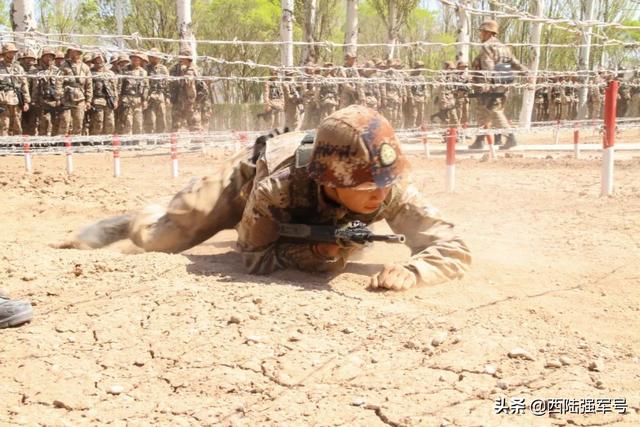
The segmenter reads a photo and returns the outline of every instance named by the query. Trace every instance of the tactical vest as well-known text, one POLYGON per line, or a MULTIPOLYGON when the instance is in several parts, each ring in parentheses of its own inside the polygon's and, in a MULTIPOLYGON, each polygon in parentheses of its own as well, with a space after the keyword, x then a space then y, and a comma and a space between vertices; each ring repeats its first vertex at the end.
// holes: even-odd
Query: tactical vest
POLYGON ((279 99, 283 97, 283 95, 282 91, 280 87, 277 83, 274 83, 270 82, 269 85, 269 99, 279 99))

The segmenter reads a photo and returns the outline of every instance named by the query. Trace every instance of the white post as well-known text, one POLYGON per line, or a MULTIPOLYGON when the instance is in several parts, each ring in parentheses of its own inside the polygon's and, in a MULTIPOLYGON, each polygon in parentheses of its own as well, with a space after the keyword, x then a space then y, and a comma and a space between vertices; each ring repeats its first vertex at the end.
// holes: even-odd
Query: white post
MULTIPOLYGON (((305 0, 305 17, 304 36, 305 42, 309 43, 313 43, 315 40, 316 16, 317 12, 317 0, 305 0)), ((312 45, 308 44, 303 47, 302 61, 303 65, 310 59, 311 54, 314 50, 312 45)))
POLYGON ((177 0, 177 21, 179 37, 181 40, 181 48, 185 47, 190 49, 193 55, 194 63, 197 56, 195 41, 192 29, 192 25, 191 0, 177 0))
MULTIPOLYGON (((20 32, 29 32, 37 30, 37 24, 34 4, 33 0, 13 0, 11 10, 11 22, 13 31, 20 32)), ((20 34, 15 37, 18 49, 22 50, 28 47, 35 48, 33 41, 28 41, 29 37, 22 34, 20 34)))
POLYGON ((614 159, 614 145, 603 149, 603 166, 601 184, 601 196, 609 196, 613 195, 613 181, 614 159))
POLYGON ((30 144, 26 141, 26 137, 25 136, 25 141, 23 145, 23 149, 25 164, 25 168, 27 173, 32 173, 32 162, 30 150, 30 144))
POLYGON ((456 9, 458 24, 457 42, 459 43, 457 47, 456 60, 459 61, 469 62, 469 45, 470 41, 469 22, 469 16, 466 8, 468 5, 466 0, 461 0, 456 9))
MULTIPOLYGON (((537 78, 541 48, 540 46, 542 27, 542 22, 536 22, 531 24, 531 34, 530 41, 533 51, 533 57, 529 68, 531 75, 535 78, 537 78)), ((535 98, 536 85, 535 84, 530 88, 526 88, 523 94, 522 104, 519 119, 519 127, 529 128, 531 124, 531 120, 535 98)), ((540 18, 543 18, 543 10, 544 4, 543 0, 535 0, 535 8, 534 15, 540 18)))
POLYGON ((345 53, 357 54, 358 30, 358 0, 347 0, 346 4, 347 10, 346 22, 345 37, 345 53))
POLYGON ((283 43, 281 51, 281 60, 284 67, 293 67, 293 20, 294 0, 281 0, 282 15, 281 18, 281 40, 283 43))
POLYGON ((72 175, 73 171, 73 167, 72 148, 71 143, 69 139, 69 137, 65 138, 65 146, 66 164, 67 175, 72 175))
MULTIPOLYGON (((578 120, 584 120, 587 116, 587 108, 588 88, 585 84, 589 84, 589 74, 585 71, 589 69, 592 27, 583 28, 582 41, 583 46, 581 46, 578 64, 578 68, 580 71, 586 73, 584 79, 581 79, 585 85, 579 89, 578 120)), ((590 22, 593 20, 595 12, 595 2, 592 0, 587 0, 585 17, 586 21, 590 22)))
POLYGON ((120 151, 120 147, 121 143, 119 137, 115 134, 112 142, 113 148, 114 171, 114 177, 120 177, 121 175, 120 151))
POLYGON ((397 19, 397 9, 396 0, 388 0, 387 4, 388 8, 388 44, 390 45, 388 49, 388 58, 393 58, 395 54, 395 51, 397 39, 396 23, 397 19))
POLYGON ((116 31, 119 37, 117 40, 117 44, 120 49, 124 48, 123 31, 124 33, 124 9, 123 0, 115 0, 115 9, 116 31))
POLYGON ((177 178, 179 175, 179 168, 177 154, 177 138, 176 134, 172 134, 171 136, 170 143, 170 147, 172 166, 172 178, 177 178))

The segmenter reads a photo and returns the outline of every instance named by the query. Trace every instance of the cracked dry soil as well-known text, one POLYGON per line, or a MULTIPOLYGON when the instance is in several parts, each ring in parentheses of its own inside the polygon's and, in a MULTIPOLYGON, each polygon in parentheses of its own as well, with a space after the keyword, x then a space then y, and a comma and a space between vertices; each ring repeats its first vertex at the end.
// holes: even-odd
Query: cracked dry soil
POLYGON ((0 424, 5 425, 240 425, 389 425, 393 426, 486 425, 640 425, 640 160, 618 162, 616 172, 617 197, 599 199, 599 159, 502 159, 494 164, 466 158, 458 163, 457 194, 444 194, 444 161, 412 158, 417 184, 466 240, 475 254, 472 269, 463 280, 401 293, 370 292, 365 289, 369 275, 387 261, 407 257, 409 252, 381 244, 368 249, 344 273, 330 277, 287 271, 266 277, 245 275, 234 247, 235 232, 228 231, 181 255, 141 254, 125 242, 100 251, 55 250, 49 247, 86 223, 160 200, 165 201, 193 176, 212 172, 224 159, 224 153, 181 157, 182 177, 171 181, 169 160, 165 157, 123 158, 123 178, 111 178, 111 158, 106 154, 75 156, 76 175, 65 177, 63 156, 34 157, 35 175, 24 175, 22 158, 0 158, 0 201, 4 231, 0 237, 0 282, 14 297, 33 301, 36 314, 33 323, 0 332, 0 424), (627 414, 532 416, 494 415, 494 401, 498 396, 534 398, 627 398, 627 414), (508 357, 514 348, 522 349, 527 357, 508 357))

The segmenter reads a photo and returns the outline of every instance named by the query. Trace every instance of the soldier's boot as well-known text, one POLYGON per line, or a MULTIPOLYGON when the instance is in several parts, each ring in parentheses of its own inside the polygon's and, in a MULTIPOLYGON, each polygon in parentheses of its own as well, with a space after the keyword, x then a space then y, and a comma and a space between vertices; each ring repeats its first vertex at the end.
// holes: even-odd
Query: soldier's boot
POLYGON ((96 249, 104 247, 121 240, 128 238, 130 225, 134 218, 134 214, 126 214, 112 217, 99 221, 84 228, 72 240, 57 244, 51 246, 61 249, 96 249))
POLYGON ((500 147, 500 150, 507 150, 513 147, 517 146, 517 142, 514 134, 513 133, 508 135, 506 143, 500 147))
POLYGON ((0 290, 0 329, 19 325, 30 321, 33 316, 33 310, 31 305, 29 302, 17 300, 12 300, 0 290))
POLYGON ((485 135, 477 135, 475 140, 473 144, 467 147, 471 150, 479 149, 483 149, 484 145, 485 135))
POLYGON ((501 146, 502 144, 502 134, 495 134, 494 141, 494 145, 497 146, 501 146))

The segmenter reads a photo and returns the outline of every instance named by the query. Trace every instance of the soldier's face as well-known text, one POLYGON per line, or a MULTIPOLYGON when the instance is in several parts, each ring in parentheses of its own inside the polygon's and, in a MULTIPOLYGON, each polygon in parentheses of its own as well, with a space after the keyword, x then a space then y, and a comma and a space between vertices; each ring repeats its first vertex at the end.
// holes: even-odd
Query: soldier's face
POLYGON ((160 58, 159 57, 155 57, 151 56, 150 58, 149 56, 149 61, 151 65, 156 65, 160 62, 160 58))
POLYGON ((379 188, 368 190, 363 190, 348 188, 337 188, 335 189, 337 201, 350 211, 362 214, 367 214, 375 212, 381 205, 389 193, 390 187, 386 188, 379 188))
POLYGON ((81 53, 81 52, 74 50, 69 50, 69 58, 73 61, 80 59, 81 53))
POLYGON ((48 67, 51 63, 54 57, 52 55, 48 55, 48 54, 41 57, 41 64, 42 62, 43 66, 48 67))
POLYGON ((15 55, 15 52, 11 52, 11 51, 3 54, 4 60, 9 63, 12 63, 14 59, 15 55))
POLYGON ((93 64, 98 68, 102 67, 103 63, 102 57, 98 56, 93 60, 93 64))
POLYGON ((482 42, 486 41, 487 40, 493 36, 493 33, 483 30, 481 30, 480 33, 480 38, 482 42))
POLYGON ((141 60, 140 58, 136 56, 132 56, 130 59, 131 63, 133 67, 138 67, 140 66, 142 61, 141 60))

